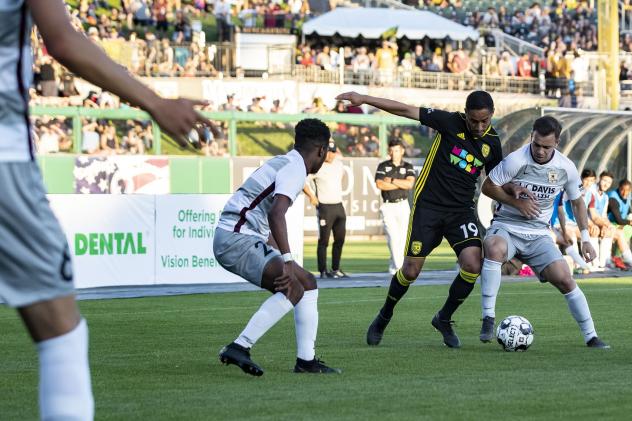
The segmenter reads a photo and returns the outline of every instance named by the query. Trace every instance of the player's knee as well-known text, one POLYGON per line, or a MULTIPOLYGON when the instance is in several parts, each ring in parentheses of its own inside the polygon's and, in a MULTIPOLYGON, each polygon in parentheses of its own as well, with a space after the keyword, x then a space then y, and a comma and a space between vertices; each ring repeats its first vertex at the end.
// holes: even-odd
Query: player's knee
POLYGON ((562 294, 566 294, 570 292, 575 289, 576 283, 573 278, 569 274, 551 282, 562 294))
POLYGON ((484 244, 484 248, 485 258, 498 262, 502 262, 506 260, 507 249, 504 241, 501 237, 493 236, 485 240, 484 244))
POLYGON ((317 289, 317 281, 313 274, 306 272, 306 275, 303 284, 305 292, 306 291, 314 290, 317 289))
POLYGON ((479 275, 482 269, 480 261, 473 261, 471 262, 466 262, 461 265, 460 269, 460 273, 462 277, 472 283, 474 283, 479 275))
POLYGON ((417 265, 408 263, 405 261, 402 267, 399 272, 399 273, 403 279, 399 279, 400 277, 399 275, 397 279, 401 281, 399 282, 403 284, 402 280, 408 284, 412 284, 416 280, 422 268, 417 265))

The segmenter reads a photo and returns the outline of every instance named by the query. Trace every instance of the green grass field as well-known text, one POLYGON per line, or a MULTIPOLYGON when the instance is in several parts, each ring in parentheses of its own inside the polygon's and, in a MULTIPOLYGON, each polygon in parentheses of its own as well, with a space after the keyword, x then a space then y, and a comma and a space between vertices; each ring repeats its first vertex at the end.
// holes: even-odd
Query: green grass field
MULTIPOLYGON (((106 420, 345 419, 431 419, 629 419, 632 408, 630 396, 632 373, 629 304, 632 299, 632 279, 599 279, 580 283, 590 302, 600 336, 613 345, 611 350, 586 349, 561 295, 548 285, 532 282, 504 284, 498 302, 498 315, 520 314, 530 319, 536 331, 534 345, 525 353, 504 353, 497 344, 479 343, 479 286, 455 316, 463 347, 457 351, 444 347, 429 321, 446 296, 448 286, 413 286, 398 309, 381 345, 372 349, 365 344, 365 330, 384 300, 385 288, 322 289, 319 304, 320 320, 317 352, 326 362, 344 369, 342 376, 297 375, 290 372, 295 358, 294 328, 289 314, 254 347, 253 357, 267 372, 258 379, 243 374, 238 368, 222 366, 216 358, 220 347, 233 339, 267 295, 262 292, 212 294, 155 298, 84 301, 79 305, 90 326, 93 383, 97 420, 106 420)), ((14 311, 0 306, 0 420, 37 419, 37 355, 14 311)))

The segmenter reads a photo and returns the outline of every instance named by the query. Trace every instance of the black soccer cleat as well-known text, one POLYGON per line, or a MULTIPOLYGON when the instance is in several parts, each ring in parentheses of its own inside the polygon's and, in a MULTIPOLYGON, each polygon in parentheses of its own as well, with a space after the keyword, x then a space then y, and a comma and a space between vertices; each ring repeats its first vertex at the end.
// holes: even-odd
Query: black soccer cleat
POLYGON ((350 276, 346 274, 346 273, 339 269, 331 272, 330 273, 332 278, 337 279, 345 279, 350 278, 350 276))
POLYGON ((485 316, 482 320, 482 324, 479 338, 482 342, 487 343, 492 342, 494 335, 494 330, 495 318, 490 316, 485 316))
POLYGON ((238 366, 246 373, 255 376, 260 376, 264 373, 261 367, 260 367, 250 359, 250 350, 233 342, 220 349, 219 360, 224 364, 228 365, 233 364, 238 366))
POLYGON ((384 332, 385 328, 387 327, 390 320, 383 317, 379 311, 378 314, 371 324, 368 329, 367 334, 366 340, 368 345, 373 346, 377 346, 381 342, 384 332))
POLYGON ((433 318, 431 322, 432 326, 438 331, 442 334, 444 343, 447 346, 451 348, 460 348, 461 344, 459 339, 452 327, 455 321, 449 320, 440 320, 437 312, 433 318))
POLYGON ((610 345, 607 344, 600 339, 596 336, 592 338, 585 344, 590 348, 605 349, 610 349, 610 345))
POLYGON ((311 373, 334 374, 341 374, 343 370, 336 368, 328 367, 324 362, 319 359, 315 358, 310 361, 308 361, 298 358, 297 357, 294 369, 294 373, 311 373))

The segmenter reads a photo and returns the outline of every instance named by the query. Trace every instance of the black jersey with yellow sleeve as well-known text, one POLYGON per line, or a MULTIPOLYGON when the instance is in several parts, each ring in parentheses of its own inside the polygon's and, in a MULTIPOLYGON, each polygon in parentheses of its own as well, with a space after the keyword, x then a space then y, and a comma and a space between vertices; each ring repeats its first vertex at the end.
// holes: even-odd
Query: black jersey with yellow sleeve
POLYGON ((502 149, 499 137, 491 125, 480 138, 476 138, 468 131, 464 113, 451 112, 421 107, 419 113, 419 119, 420 123, 432 128, 437 132, 414 188, 414 206, 450 212, 462 212, 471 210, 474 206, 474 196, 479 175, 484 168, 487 174, 502 160, 502 149))

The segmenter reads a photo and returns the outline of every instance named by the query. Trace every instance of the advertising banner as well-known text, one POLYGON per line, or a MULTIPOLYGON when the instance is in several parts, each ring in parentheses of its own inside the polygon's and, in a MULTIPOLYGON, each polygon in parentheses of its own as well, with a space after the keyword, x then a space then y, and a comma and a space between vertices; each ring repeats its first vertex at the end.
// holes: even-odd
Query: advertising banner
POLYGON ((99 195, 48 195, 51 206, 66 234, 74 265, 75 283, 77 288, 97 287, 112 285, 146 285, 155 283, 155 232, 154 209, 155 196, 99 195))
MULTIPOLYGON (((213 237, 222 210, 230 195, 109 195, 53 194, 48 196, 53 210, 60 222, 68 241, 74 266, 76 288, 131 285, 213 283, 239 282, 244 280, 224 270, 215 259, 212 247, 213 237)), ((303 236, 302 227, 304 198, 301 194, 286 216, 290 246, 296 261, 302 265, 303 253, 303 236)))

